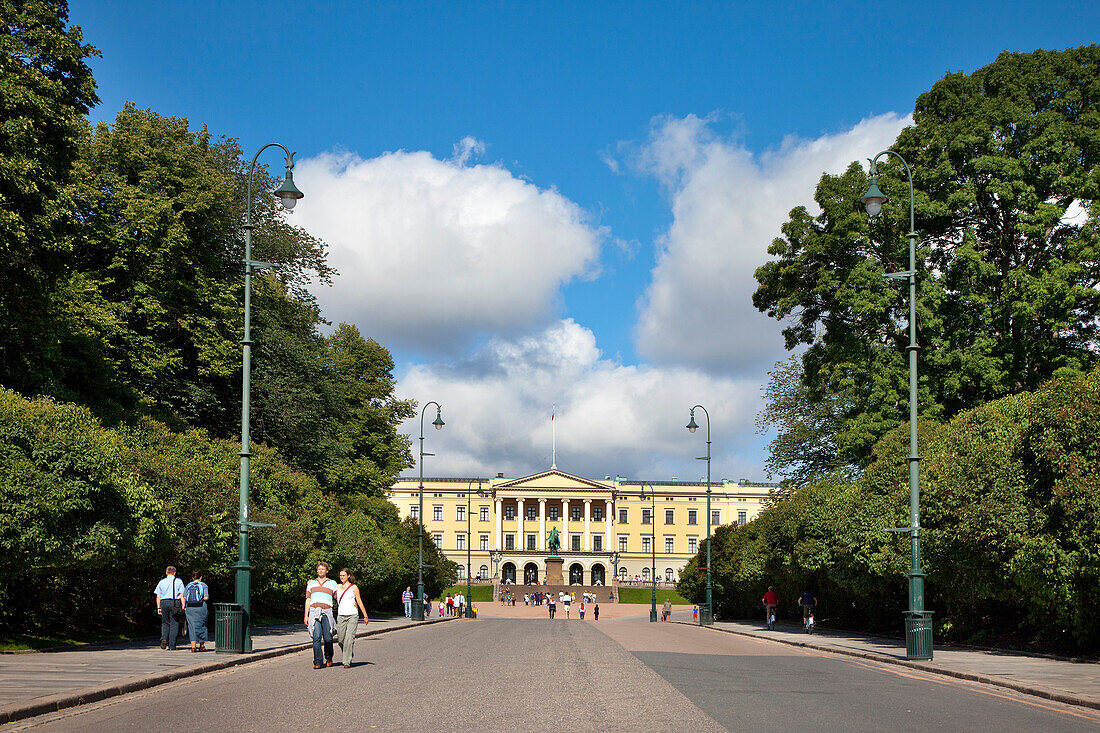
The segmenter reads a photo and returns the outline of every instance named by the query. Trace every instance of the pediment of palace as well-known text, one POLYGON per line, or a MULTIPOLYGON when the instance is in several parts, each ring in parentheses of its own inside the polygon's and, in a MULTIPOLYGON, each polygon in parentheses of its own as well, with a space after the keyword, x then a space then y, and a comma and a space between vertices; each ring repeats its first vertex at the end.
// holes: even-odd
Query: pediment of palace
POLYGON ((605 494, 610 495, 612 491, 611 487, 591 480, 572 475, 556 469, 552 469, 540 473, 499 483, 494 487, 498 495, 513 496, 529 496, 533 493, 546 494, 583 492, 589 494, 605 494))

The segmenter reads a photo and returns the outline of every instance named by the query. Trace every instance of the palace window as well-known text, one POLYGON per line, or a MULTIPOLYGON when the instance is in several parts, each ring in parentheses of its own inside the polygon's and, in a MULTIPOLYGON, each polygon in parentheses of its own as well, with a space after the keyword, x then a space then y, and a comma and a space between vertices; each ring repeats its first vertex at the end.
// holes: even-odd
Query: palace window
POLYGON ((720 510, 712 510, 711 515, 711 525, 716 526, 721 524, 720 519, 720 510))
POLYGON ((528 520, 533 520, 537 518, 537 508, 534 504, 530 504, 525 507, 526 511, 526 516, 528 520))
POLYGON ((486 522, 484 521, 489 521, 489 511, 490 511, 488 506, 481 506, 479 510, 479 521, 486 522))
POLYGON ((694 537, 690 537, 688 540, 688 552, 691 554, 696 554, 698 551, 698 539, 694 537))
POLYGON ((504 506, 504 518, 509 521, 515 520, 516 507, 512 505, 504 506))
POLYGON ((620 580, 625 581, 628 576, 628 572, 626 566, 621 566, 619 569, 619 574, 620 580))
POLYGON ((458 505, 456 508, 456 520, 461 522, 466 520, 466 507, 462 505, 458 505))
POLYGON ((674 538, 666 536, 665 539, 665 552, 670 554, 674 552, 674 538))
POLYGON ((485 551, 489 549, 489 534, 483 533, 479 535, 479 550, 485 551))
POLYGON ((642 509, 642 515, 641 524, 646 525, 651 524, 651 509, 642 509))
POLYGON ((694 509, 690 509, 688 512, 688 519, 687 523, 690 525, 698 525, 698 519, 697 517, 698 511, 694 509))
POLYGON ((488 579, 488 567, 485 565, 481 565, 479 571, 477 578, 480 579, 488 579))
POLYGON ((619 515, 618 524, 628 524, 628 510, 624 508, 619 508, 619 515))
POLYGON ((435 532, 432 536, 433 541, 437 547, 442 548, 443 544, 443 536, 442 532, 435 532))
POLYGON ((417 520, 419 519, 419 505, 412 505, 410 509, 410 518, 417 520))
POLYGON ((738 517, 737 521, 739 525, 744 525, 747 521, 747 511, 738 511, 737 516, 738 517))
POLYGON ((581 535, 571 535, 571 550, 574 552, 581 552, 581 535))
POLYGON ((595 506, 592 510, 593 521, 602 521, 604 517, 604 508, 601 506, 595 506))
POLYGON ((642 551, 647 553, 651 551, 651 538, 647 536, 642 538, 642 551))
POLYGON ((603 538, 603 535, 593 535, 592 540, 592 548, 594 552, 602 552, 603 548, 602 542, 603 538))
POLYGON ((456 535, 456 550, 466 550, 466 534, 462 532, 458 532, 456 535))
POLYGON ((642 572, 642 576, 643 580, 648 582, 650 578, 650 567, 645 567, 642 572))
POLYGON ((536 548, 536 534, 527 533, 526 538, 526 549, 529 551, 534 551, 536 548))
POLYGON ((618 539, 619 552, 626 552, 628 545, 628 537, 625 535, 620 535, 618 539))
POLYGON ((559 507, 555 505, 551 505, 548 510, 549 516, 550 521, 557 521, 559 518, 559 507))
POLYGON ((665 509, 665 519, 664 524, 669 525, 674 524, 674 510, 670 509, 665 509))
POLYGON ((571 520, 581 520, 581 506, 573 506, 570 508, 571 514, 571 520))
POLYGON ((665 573, 665 578, 666 582, 673 582, 673 576, 674 572, 672 568, 666 568, 665 573))
POLYGON ((456 569, 457 573, 457 579, 465 579, 465 565, 458 565, 456 569))
POLYGON ((510 551, 514 551, 515 547, 515 534, 506 534, 505 537, 504 549, 510 551))
POLYGON ((437 505, 433 507, 433 521, 441 521, 443 517, 443 506, 437 505))

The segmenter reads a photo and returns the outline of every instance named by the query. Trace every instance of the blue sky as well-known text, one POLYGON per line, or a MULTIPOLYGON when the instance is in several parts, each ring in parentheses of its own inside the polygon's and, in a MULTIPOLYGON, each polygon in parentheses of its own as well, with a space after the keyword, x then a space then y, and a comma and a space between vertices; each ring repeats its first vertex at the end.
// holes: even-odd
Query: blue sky
POLYGON ((1100 18, 1096 3, 912 3, 877 9, 869 3, 401 3, 99 2, 72 2, 71 19, 104 54, 92 63, 102 100, 92 118, 110 120, 127 100, 240 140, 248 155, 273 139, 300 153, 296 179, 306 194, 293 220, 329 241, 341 281, 317 292, 329 319, 354 322, 394 351, 402 396, 443 402, 448 428, 432 435, 430 474, 527 474, 550 465, 550 405, 557 403, 558 467, 586 475, 698 478, 702 439, 683 430, 691 404, 707 404, 714 422, 714 477, 761 479, 766 441, 752 426, 768 368, 783 355, 778 328, 751 308, 752 275, 792 205, 809 204, 817 177, 878 152, 906 123, 916 97, 949 71, 972 71, 1002 52, 1077 46, 1096 41, 1100 18))

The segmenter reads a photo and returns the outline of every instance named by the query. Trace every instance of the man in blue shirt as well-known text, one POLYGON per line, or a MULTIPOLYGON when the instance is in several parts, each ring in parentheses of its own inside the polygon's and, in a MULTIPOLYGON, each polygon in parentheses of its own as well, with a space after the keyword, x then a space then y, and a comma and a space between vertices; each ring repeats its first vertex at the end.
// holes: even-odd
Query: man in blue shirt
POLYGON ((166 577, 159 581, 155 589, 157 612, 161 619, 161 638, 160 645, 162 649, 175 650, 177 637, 179 629, 179 622, 174 616, 175 608, 183 608, 184 592, 185 586, 184 582, 176 577, 176 568, 169 565, 166 569, 166 577))
POLYGON ((804 628, 809 632, 811 629, 810 620, 814 614, 814 609, 816 605, 816 599, 810 590, 807 589, 799 598, 798 603, 803 608, 804 624, 804 628))

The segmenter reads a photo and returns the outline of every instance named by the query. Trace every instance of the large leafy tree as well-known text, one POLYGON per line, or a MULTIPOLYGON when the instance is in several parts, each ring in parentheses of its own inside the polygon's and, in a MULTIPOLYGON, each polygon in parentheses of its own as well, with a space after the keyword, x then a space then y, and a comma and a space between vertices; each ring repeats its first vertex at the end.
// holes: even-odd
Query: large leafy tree
POLYGON ((56 353, 49 303, 55 283, 63 276, 67 252, 64 233, 69 222, 66 189, 78 151, 78 139, 88 109, 98 102, 93 77, 85 60, 99 52, 84 42, 80 27, 67 27, 69 5, 63 0, 0 0, 0 383, 26 392, 43 390, 52 382, 47 355, 56 353))
MULTIPOLYGON (((918 325, 921 367, 920 403, 923 414, 943 418, 989 400, 1036 387, 1052 375, 1080 373, 1095 362, 1100 311, 1100 203, 1100 47, 1090 46, 1061 52, 1007 53, 972 74, 949 74, 917 99, 913 125, 901 133, 894 147, 911 163, 916 190, 917 229, 920 233, 918 325)), ((882 278, 883 273, 908 269, 908 183, 893 159, 880 166, 880 185, 893 196, 880 217, 869 222, 858 202, 868 180, 856 162, 844 174, 823 176, 814 195, 822 213, 813 217, 805 207, 795 208, 769 251, 775 258, 757 270, 756 308, 784 322, 787 349, 804 348, 801 378, 810 396, 842 396, 845 404, 835 435, 840 457, 854 465, 865 465, 877 440, 905 417, 907 410, 907 293, 882 278)))

